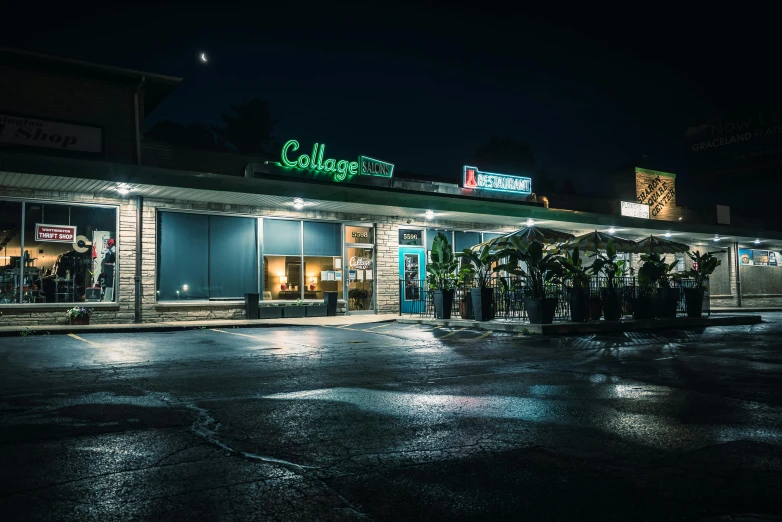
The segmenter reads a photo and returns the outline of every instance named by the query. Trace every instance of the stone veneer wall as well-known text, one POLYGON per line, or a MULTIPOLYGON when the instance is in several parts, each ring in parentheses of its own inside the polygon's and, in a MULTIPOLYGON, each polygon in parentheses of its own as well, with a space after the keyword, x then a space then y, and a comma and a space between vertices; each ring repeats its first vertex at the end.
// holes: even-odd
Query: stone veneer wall
MULTIPOLYGON (((291 212, 258 207, 144 198, 142 250, 143 261, 141 278, 142 296, 142 322, 219 319, 244 319, 244 306, 242 302, 156 302, 156 224, 157 212, 162 209, 201 211, 263 217, 291 217, 316 220, 321 219, 376 223, 376 301, 378 313, 395 313, 399 311, 398 294, 398 230, 400 226, 492 230, 498 227, 476 223, 415 220, 410 223, 400 217, 372 216, 319 212, 315 210, 304 211, 292 216, 291 212)), ((2 188, 0 196, 47 200, 64 203, 70 202, 119 205, 118 260, 118 279, 116 291, 117 303, 94 303, 89 306, 94 309, 91 324, 134 322, 135 303, 136 198, 115 198, 78 193, 42 191, 2 188)), ((28 325, 67 324, 65 311, 74 304, 30 304, 24 305, 1 305, 0 325, 28 325)))

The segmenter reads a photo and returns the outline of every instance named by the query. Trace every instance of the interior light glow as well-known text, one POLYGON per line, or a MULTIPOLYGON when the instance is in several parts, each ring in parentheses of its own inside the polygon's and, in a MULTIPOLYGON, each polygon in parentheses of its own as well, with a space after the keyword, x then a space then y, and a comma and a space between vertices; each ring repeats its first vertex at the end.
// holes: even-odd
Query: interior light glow
POLYGON ((432 220, 435 216, 434 212, 431 210, 426 210, 425 215, 426 219, 432 220))

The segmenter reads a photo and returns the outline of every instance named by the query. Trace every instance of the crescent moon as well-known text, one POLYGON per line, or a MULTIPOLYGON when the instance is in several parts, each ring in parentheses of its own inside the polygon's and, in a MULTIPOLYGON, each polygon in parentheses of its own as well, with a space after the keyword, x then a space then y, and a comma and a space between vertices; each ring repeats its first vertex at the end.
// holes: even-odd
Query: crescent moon
POLYGON ((205 53, 201 53, 200 57, 202 62, 207 62, 207 58, 205 53))

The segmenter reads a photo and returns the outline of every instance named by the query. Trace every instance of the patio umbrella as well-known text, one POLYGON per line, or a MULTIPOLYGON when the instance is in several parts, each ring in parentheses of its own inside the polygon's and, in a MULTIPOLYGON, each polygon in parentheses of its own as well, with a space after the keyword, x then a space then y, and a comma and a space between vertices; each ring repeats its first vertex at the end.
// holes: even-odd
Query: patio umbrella
POLYGON ((638 246, 635 241, 595 231, 577 237, 563 244, 560 248, 569 250, 577 248, 583 252, 595 252, 606 249, 609 242, 613 240, 617 252, 630 252, 638 246))
POLYGON ((536 242, 546 245, 558 244, 573 239, 574 235, 556 230, 533 226, 529 226, 516 231, 484 242, 471 248, 474 250, 481 250, 487 245, 493 248, 498 246, 512 237, 517 237, 526 245, 536 242))
POLYGON ((653 236, 637 241, 635 248, 631 250, 632 253, 645 254, 650 254, 654 253, 661 254, 668 254, 685 253, 691 250, 688 245, 653 236))

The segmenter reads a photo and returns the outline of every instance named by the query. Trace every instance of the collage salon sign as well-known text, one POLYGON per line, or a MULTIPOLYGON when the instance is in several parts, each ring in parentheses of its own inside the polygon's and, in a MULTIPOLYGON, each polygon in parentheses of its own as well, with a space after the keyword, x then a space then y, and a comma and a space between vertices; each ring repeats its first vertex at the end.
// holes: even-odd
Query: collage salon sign
POLYGON ((103 154, 103 133, 102 128, 34 118, 30 118, 0 113, 0 146, 13 146, 36 147, 74 153, 80 153, 103 154))

